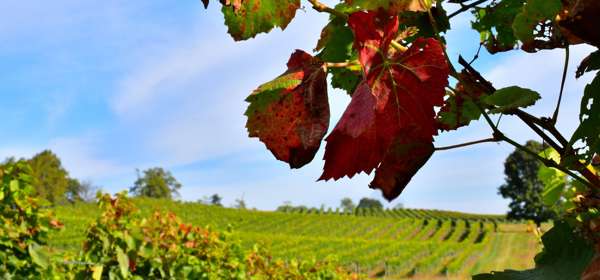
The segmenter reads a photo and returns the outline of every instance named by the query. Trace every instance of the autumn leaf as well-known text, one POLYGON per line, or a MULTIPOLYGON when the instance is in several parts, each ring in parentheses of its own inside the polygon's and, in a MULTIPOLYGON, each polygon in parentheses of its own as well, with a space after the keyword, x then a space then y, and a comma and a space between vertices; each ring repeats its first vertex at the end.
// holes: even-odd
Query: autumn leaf
POLYGON ((376 177, 370 187, 382 189, 387 199, 392 199, 398 196, 407 183, 433 152, 432 144, 433 136, 437 133, 434 106, 441 106, 449 72, 442 45, 435 39, 417 39, 406 52, 402 53, 390 48, 392 40, 397 34, 399 23, 398 18, 375 12, 356 12, 349 17, 349 24, 354 33, 355 40, 354 44, 359 53, 358 57, 365 73, 365 78, 355 91, 349 105, 331 134, 326 138, 325 165, 321 180, 338 179, 345 176, 352 177, 356 174, 362 172, 369 174, 376 169, 376 177))
POLYGON ((570 8, 566 16, 559 21, 559 25, 563 28, 561 31, 570 35, 575 36, 589 44, 600 47, 600 31, 598 28, 598 14, 600 14, 600 1, 594 0, 577 0, 570 8))
POLYGON ((328 128, 330 115, 327 94, 326 74, 322 61, 298 49, 291 57, 287 65, 288 69, 285 73, 274 80, 262 85, 251 94, 246 100, 250 104, 245 114, 248 118, 246 126, 250 137, 258 137, 267 147, 277 159, 287 162, 293 168, 299 168, 312 161, 328 128))
POLYGON ((50 224, 51 227, 59 229, 64 227, 64 224, 62 223, 58 220, 52 219, 49 224, 50 224))
POLYGON ((350 11, 354 12, 362 10, 376 11, 382 9, 386 11, 390 14, 397 14, 404 11, 426 11, 430 9, 432 5, 432 0, 344 0, 345 4, 349 7, 351 7, 350 11))
POLYGON ((369 186, 375 189, 381 189, 385 198, 391 200, 399 196, 406 186, 417 172, 428 160, 434 152, 434 147, 431 141, 426 141, 420 142, 412 140, 405 141, 401 138, 397 138, 395 143, 391 145, 382 162, 375 172, 375 177, 369 186))
POLYGON ((283 31, 291 21, 300 7, 300 0, 222 0, 222 12, 225 17, 225 23, 228 27, 228 31, 233 38, 237 41, 244 40, 255 37, 257 34, 270 31, 276 27, 280 27, 283 31))

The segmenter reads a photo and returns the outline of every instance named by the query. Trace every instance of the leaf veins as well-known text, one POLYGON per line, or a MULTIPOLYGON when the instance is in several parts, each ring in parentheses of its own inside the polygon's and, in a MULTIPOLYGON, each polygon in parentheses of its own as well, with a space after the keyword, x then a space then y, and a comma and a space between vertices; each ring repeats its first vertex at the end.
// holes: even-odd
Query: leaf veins
POLYGON ((246 99, 250 104, 245 114, 248 118, 246 126, 250 137, 258 137, 267 147, 277 159, 288 162, 291 168, 299 168, 312 161, 328 128, 330 115, 327 94, 326 74, 322 61, 298 49, 290 58, 287 71, 273 81, 263 84, 246 99))
POLYGON ((356 174, 362 172, 370 173, 376 169, 376 175, 369 187, 381 189, 388 200, 398 196, 410 180, 431 155, 433 151, 433 136, 437 134, 434 106, 443 105, 444 89, 448 82, 449 68, 443 52, 443 47, 437 40, 418 38, 405 53, 400 53, 389 47, 398 30, 399 23, 398 16, 391 17, 383 13, 369 12, 356 12, 349 17, 349 24, 355 35, 355 47, 358 51, 365 78, 357 88, 348 107, 332 132, 326 139, 325 165, 321 180, 336 179, 346 176, 352 177, 356 174))

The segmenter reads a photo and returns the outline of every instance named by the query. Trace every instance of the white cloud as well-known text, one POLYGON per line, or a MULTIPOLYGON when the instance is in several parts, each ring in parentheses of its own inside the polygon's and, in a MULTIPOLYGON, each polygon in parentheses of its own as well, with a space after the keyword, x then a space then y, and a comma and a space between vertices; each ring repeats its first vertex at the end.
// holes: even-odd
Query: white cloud
MULTIPOLYGON (((535 54, 529 54, 522 52, 515 52, 498 61, 495 65, 485 76, 498 88, 514 85, 530 88, 541 93, 542 99, 534 106, 526 110, 538 116, 550 117, 555 108, 559 92, 563 69, 563 63, 565 54, 564 50, 558 50, 542 51, 535 54)), ((582 45, 571 47, 569 69, 566 81, 566 85, 557 126, 560 130, 565 131, 565 135, 569 136, 578 124, 579 105, 585 85, 590 81, 591 76, 587 75, 576 81, 575 76, 575 70, 583 58, 593 51, 591 47, 582 45)))
POLYGON ((83 179, 100 180, 120 175, 125 172, 130 172, 132 168, 123 166, 109 159, 104 159, 98 155, 96 148, 98 145, 92 136, 87 137, 71 138, 58 138, 54 139, 48 144, 48 148, 57 154, 66 170, 68 170, 71 176, 76 178, 83 179))
POLYGON ((182 95, 201 95, 197 92, 192 92, 188 89, 182 89, 181 85, 189 84, 191 80, 196 79, 202 76, 216 75, 212 70, 220 64, 231 62, 232 58, 240 58, 246 53, 259 45, 255 43, 245 47, 236 45, 222 36, 214 40, 200 40, 187 43, 169 50, 165 53, 155 54, 150 54, 148 59, 121 82, 119 93, 111 101, 112 107, 119 116, 135 117, 145 113, 157 111, 156 105, 169 98, 175 98, 182 95))

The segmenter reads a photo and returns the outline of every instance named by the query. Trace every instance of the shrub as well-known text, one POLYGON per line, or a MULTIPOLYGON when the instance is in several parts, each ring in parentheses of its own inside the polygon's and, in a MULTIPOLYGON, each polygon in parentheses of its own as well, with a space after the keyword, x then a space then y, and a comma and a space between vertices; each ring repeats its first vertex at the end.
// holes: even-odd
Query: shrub
POLYGON ((33 180, 31 168, 25 162, 8 162, 0 168, 0 278, 6 279, 41 278, 50 278, 56 274, 56 268, 41 246, 46 244, 47 234, 50 230, 63 227, 58 221, 53 219, 52 214, 43 208, 41 201, 33 196, 32 180, 33 180))
POLYGON ((94 279, 106 278, 115 279, 350 279, 352 276, 330 262, 293 262, 274 261, 263 251, 256 248, 250 252, 244 252, 241 248, 239 241, 234 239, 230 230, 220 233, 205 228, 197 227, 184 223, 172 213, 155 212, 149 219, 143 218, 124 192, 113 198, 108 195, 99 195, 99 204, 103 211, 102 215, 88 228, 82 254, 82 262, 90 264, 78 273, 79 276, 92 275, 94 279))

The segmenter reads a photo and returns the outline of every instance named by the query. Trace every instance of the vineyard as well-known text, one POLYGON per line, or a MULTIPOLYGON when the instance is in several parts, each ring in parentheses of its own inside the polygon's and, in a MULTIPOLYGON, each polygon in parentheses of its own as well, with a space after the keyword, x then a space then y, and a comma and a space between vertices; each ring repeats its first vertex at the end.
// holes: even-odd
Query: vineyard
MULTIPOLYGON (((351 214, 333 210, 313 210, 301 213, 270 212, 232 209, 193 203, 182 203, 163 200, 136 199, 135 203, 146 216, 157 210, 173 212, 185 222, 200 226, 208 226, 217 230, 232 228, 246 249, 250 249, 256 244, 266 247, 275 258, 316 260, 335 258, 350 270, 374 277, 393 279, 413 278, 418 279, 469 279, 472 274, 494 270, 530 268, 534 266, 533 256, 541 249, 537 239, 529 230, 530 226, 523 223, 508 223, 501 216, 487 215, 477 215, 431 210, 404 209, 384 210, 360 209, 351 214)), ((65 229, 50 235, 50 247, 69 252, 81 247, 86 227, 99 215, 99 209, 94 204, 78 204, 70 206, 62 206, 54 209, 58 218, 65 224, 65 229)))

